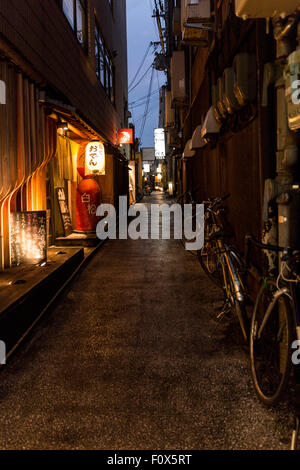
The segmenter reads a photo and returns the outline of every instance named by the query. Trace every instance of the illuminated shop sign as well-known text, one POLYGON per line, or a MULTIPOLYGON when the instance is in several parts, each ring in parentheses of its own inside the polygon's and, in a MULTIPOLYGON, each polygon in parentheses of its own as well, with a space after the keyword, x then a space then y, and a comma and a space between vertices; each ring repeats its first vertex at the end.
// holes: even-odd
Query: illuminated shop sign
POLYGON ((166 147, 165 134, 165 130, 162 128, 158 128, 154 130, 154 134, 155 152, 155 158, 158 159, 164 159, 166 156, 166 147))
POLYGON ((11 235, 10 239, 11 257, 12 266, 18 266, 22 264, 40 264, 46 261, 47 255, 47 228, 46 211, 30 211, 26 212, 12 212, 10 216, 10 227, 11 235))
POLYGON ((119 145, 124 144, 133 144, 133 129, 129 128, 130 129, 120 129, 118 132, 118 141, 119 145))
POLYGON ((93 141, 88 144, 86 148, 85 165, 85 175, 105 175, 105 151, 104 146, 101 142, 97 141, 93 141))

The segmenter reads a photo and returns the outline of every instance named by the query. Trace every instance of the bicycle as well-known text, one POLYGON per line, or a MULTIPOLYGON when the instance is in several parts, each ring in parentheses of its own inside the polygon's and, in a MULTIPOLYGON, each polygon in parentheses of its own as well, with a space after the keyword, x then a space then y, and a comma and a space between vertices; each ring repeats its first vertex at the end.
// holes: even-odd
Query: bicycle
POLYGON ((283 252, 279 274, 276 280, 271 278, 264 278, 256 300, 251 321, 250 336, 250 357, 252 378, 255 390, 259 399, 267 406, 273 406, 279 402, 287 386, 292 369, 291 348, 294 340, 298 341, 300 346, 300 315, 299 311, 300 305, 299 301, 300 287, 300 253, 287 248, 271 245, 267 245, 260 243, 252 237, 248 237, 249 242, 261 248, 278 252, 283 252))
POLYGON ((220 272, 220 267, 219 263, 220 259, 219 254, 219 247, 217 241, 211 238, 211 234, 214 232, 214 228, 217 224, 219 230, 223 230, 223 225, 219 216, 224 208, 219 205, 231 195, 227 194, 227 195, 219 198, 211 199, 202 203, 205 205, 204 224, 204 247, 198 251, 198 258, 203 270, 208 276, 218 287, 223 288, 222 279, 220 272), (218 223, 216 220, 218 217, 218 223))
POLYGON ((144 193, 143 189, 139 186, 137 186, 136 191, 136 201, 139 202, 143 199, 144 195, 144 193))
POLYGON ((205 242, 203 247, 198 253, 198 259, 204 271, 222 290, 224 294, 224 305, 222 311, 217 315, 218 320, 228 313, 233 312, 238 320, 243 339, 247 342, 248 338, 249 323, 246 308, 247 295, 242 277, 244 273, 244 266, 243 261, 238 252, 226 241, 232 234, 225 234, 220 215, 222 209, 219 205, 231 195, 227 194, 226 196, 216 198, 205 202, 206 207, 205 216, 205 242))
MULTIPOLYGON (((197 218, 197 203, 194 198, 193 194, 197 192, 199 188, 197 188, 187 191, 180 195, 176 199, 176 203, 180 203, 181 207, 185 205, 192 205, 192 215, 187 217, 186 218, 185 213, 183 210, 182 225, 182 236, 180 240, 185 249, 186 248, 186 244, 192 241, 186 237, 185 228, 189 226, 195 233, 197 227, 200 232, 201 228, 200 224, 197 218), (198 227, 196 226, 198 222, 198 227)), ((198 253, 189 249, 189 253, 196 255, 198 253)))

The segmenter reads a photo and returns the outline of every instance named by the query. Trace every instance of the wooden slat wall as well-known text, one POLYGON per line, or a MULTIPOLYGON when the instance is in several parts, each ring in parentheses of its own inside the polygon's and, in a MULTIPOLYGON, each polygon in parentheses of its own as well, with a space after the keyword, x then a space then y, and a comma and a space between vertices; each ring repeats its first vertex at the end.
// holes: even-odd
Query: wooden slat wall
POLYGON ((1 143, 0 148, 1 173, 0 180, 1 184, 0 203, 0 269, 10 266, 10 249, 9 245, 10 227, 10 212, 16 210, 46 210, 45 166, 55 153, 56 145, 56 126, 53 120, 45 116, 43 109, 38 102, 38 90, 19 72, 10 64, 3 61, 0 65, 0 80, 5 80, 7 87, 7 104, 0 107, 0 117, 1 121, 0 132, 1 143))

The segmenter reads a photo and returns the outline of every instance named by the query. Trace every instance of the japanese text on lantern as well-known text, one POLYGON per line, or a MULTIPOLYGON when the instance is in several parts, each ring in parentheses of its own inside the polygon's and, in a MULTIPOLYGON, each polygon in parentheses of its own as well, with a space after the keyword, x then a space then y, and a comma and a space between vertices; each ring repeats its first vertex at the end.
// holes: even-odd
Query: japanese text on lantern
POLYGON ((105 175, 105 151, 104 146, 101 142, 93 141, 88 144, 86 148, 85 169, 85 176, 92 174, 97 175, 105 175))

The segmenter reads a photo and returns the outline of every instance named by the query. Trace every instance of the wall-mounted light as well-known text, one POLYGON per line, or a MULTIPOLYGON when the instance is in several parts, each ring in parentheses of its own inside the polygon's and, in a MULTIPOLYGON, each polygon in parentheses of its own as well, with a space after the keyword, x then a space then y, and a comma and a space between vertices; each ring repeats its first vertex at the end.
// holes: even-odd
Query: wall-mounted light
POLYGON ((69 130, 68 123, 66 122, 61 121, 57 121, 56 124, 57 129, 60 129, 64 131, 68 131, 69 130))

